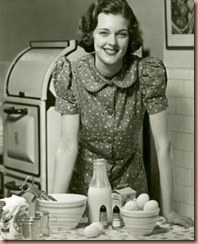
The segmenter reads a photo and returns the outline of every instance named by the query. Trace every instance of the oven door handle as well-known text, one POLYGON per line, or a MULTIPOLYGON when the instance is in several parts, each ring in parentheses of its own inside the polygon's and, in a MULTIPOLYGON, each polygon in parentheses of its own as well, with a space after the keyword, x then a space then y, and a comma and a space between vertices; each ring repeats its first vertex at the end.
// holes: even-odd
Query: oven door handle
POLYGON ((4 111, 5 113, 10 114, 17 114, 26 115, 28 113, 28 109, 27 108, 19 109, 14 108, 16 107, 11 107, 9 108, 5 108, 4 111))
POLYGON ((23 194, 23 193, 20 188, 20 185, 16 185, 16 182, 15 181, 11 181, 6 183, 5 182, 5 187, 8 191, 7 193, 7 197, 11 197, 13 194, 18 196, 22 196, 23 194), (16 192, 17 190, 17 194, 16 192))
POLYGON ((21 185, 16 185, 16 182, 15 181, 11 181, 6 183, 5 184, 5 188, 9 190, 17 191, 21 191, 20 186, 21 185))

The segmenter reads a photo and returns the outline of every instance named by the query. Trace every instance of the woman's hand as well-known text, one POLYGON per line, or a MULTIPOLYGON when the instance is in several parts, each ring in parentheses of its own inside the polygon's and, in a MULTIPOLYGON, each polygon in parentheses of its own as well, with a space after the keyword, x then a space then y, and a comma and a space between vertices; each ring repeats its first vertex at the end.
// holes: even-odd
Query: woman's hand
POLYGON ((184 216, 180 215, 173 211, 171 212, 165 216, 165 218, 167 222, 167 223, 172 224, 177 224, 183 226, 187 228, 191 226, 194 226, 194 221, 189 217, 184 216))

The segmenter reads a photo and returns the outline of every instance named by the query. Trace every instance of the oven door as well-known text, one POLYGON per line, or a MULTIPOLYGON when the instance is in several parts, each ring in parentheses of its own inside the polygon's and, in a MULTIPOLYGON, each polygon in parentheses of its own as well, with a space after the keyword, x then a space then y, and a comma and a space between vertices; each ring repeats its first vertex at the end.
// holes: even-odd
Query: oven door
POLYGON ((35 106, 28 105, 22 104, 15 104, 7 102, 3 104, 4 126, 4 166, 7 168, 17 170, 15 171, 23 172, 34 175, 39 175, 39 124, 38 120, 39 116, 39 107, 35 106))

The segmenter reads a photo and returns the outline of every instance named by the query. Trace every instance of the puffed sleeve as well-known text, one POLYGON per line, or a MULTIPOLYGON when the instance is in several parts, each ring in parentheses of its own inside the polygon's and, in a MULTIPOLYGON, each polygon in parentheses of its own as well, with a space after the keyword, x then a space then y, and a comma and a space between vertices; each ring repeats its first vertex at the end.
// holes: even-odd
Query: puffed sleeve
POLYGON ((139 64, 139 74, 140 82, 143 98, 143 102, 145 107, 149 114, 155 114, 165 110, 168 106, 168 103, 166 95, 167 77, 165 68, 161 60, 155 57, 148 57, 142 59, 139 64))
POLYGON ((63 115, 69 115, 78 114, 79 112, 77 103, 76 96, 72 82, 72 78, 71 65, 70 61, 64 57, 59 57, 56 62, 54 69, 52 73, 52 76, 54 87, 56 93, 56 97, 55 110, 59 112, 63 115))

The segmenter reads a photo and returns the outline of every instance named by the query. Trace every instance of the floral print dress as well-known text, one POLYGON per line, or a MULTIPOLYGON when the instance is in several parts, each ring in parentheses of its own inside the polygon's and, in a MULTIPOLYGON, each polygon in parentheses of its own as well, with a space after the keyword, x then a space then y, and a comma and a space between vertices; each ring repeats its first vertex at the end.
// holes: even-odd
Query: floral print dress
POLYGON ((104 158, 108 160, 107 171, 110 183, 113 189, 126 184, 135 190, 139 194, 147 191, 147 181, 139 143, 139 133, 143 123, 144 114, 147 109, 149 114, 156 114, 166 109, 168 105, 166 95, 166 72, 163 63, 156 57, 139 58, 138 56, 132 55, 124 60, 124 64, 121 70, 111 79, 107 79, 98 73, 94 65, 95 61, 94 53, 82 57, 72 63, 64 57, 60 57, 57 62, 53 72, 53 80, 56 93, 56 101, 55 110, 64 115, 80 114, 79 151, 70 186, 70 192, 87 195, 88 188, 92 177, 93 169, 93 160, 97 158, 104 158))

